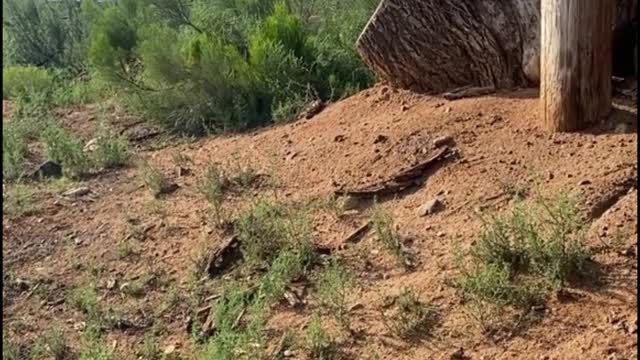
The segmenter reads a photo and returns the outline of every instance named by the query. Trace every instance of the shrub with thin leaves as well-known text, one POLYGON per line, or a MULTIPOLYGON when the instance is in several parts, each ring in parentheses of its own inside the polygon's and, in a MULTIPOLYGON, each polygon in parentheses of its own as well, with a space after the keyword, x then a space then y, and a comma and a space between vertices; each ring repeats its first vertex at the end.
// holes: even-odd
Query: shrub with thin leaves
POLYGON ((311 359, 318 360, 329 360, 334 359, 337 353, 337 347, 335 341, 326 331, 322 326, 319 316, 315 313, 307 327, 307 338, 309 346, 309 354, 311 359))
POLYGON ((154 197, 154 198, 158 198, 162 193, 163 188, 167 182, 167 178, 162 172, 161 170, 153 166, 149 162, 143 161, 138 165, 139 173, 144 182, 146 186, 154 197))
POLYGON ((435 315, 432 309, 418 299, 417 295, 409 288, 403 288, 399 294, 393 298, 393 312, 388 312, 382 311, 383 319, 387 327, 395 334, 403 338, 407 338, 427 335, 434 325, 435 315))
POLYGON ((52 124, 45 129, 41 135, 41 139, 45 146, 46 157, 62 165, 64 175, 74 178, 84 174, 89 170, 89 160, 83 150, 84 145, 81 139, 58 125, 52 124))
POLYGON ((53 76, 45 69, 32 66, 11 66, 9 67, 3 67, 3 98, 8 98, 15 99, 19 98, 28 99, 36 95, 42 95, 46 96, 50 95, 53 89, 53 76))
POLYGON ((537 197, 532 203, 517 202, 508 213, 482 217, 485 227, 478 240, 471 248, 469 261, 457 283, 467 296, 489 302, 505 305, 513 305, 525 308, 543 301, 545 290, 551 287, 557 288, 581 275, 590 253, 583 243, 586 227, 581 217, 578 197, 574 193, 563 191, 550 198, 537 197))
POLYGON ((13 124, 3 126, 2 136, 3 148, 3 177, 9 179, 17 178, 21 176, 24 170, 24 165, 26 158, 28 149, 25 137, 19 130, 17 126, 13 124))
POLYGON ((97 132, 95 148, 92 154, 92 158, 97 167, 104 168, 111 168, 121 166, 125 164, 129 157, 128 145, 126 137, 118 134, 111 128, 104 124, 101 124, 97 132))
POLYGON ((415 260, 411 253, 408 252, 401 240, 400 236, 394 228, 393 219, 389 213, 383 209, 380 205, 376 205, 376 207, 372 210, 371 221, 374 230, 378 238, 383 244, 398 260, 404 267, 409 269, 415 266, 415 260))
POLYGON ((32 198, 33 194, 31 190, 27 185, 18 183, 7 186, 7 190, 3 189, 3 214, 11 216, 18 216, 30 214, 34 209, 34 207, 32 198))
POLYGON ((354 285, 354 280, 352 275, 349 271, 334 260, 319 276, 316 283, 316 290, 315 294, 317 298, 330 312, 341 326, 348 328, 350 323, 348 318, 347 303, 347 296, 349 291, 354 285))
POLYGON ((307 221, 303 214, 295 214, 285 207, 280 207, 265 201, 261 201, 241 214, 236 225, 235 229, 245 261, 249 267, 254 267, 268 264, 279 255, 281 251, 289 249, 299 251, 308 247, 310 242, 310 234, 307 221))

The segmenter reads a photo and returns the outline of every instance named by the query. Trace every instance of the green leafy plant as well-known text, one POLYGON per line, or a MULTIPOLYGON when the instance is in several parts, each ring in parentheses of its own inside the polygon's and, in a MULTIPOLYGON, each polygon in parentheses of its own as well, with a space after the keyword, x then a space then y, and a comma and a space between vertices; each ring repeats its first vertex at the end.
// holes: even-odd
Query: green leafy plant
POLYGON ((224 192, 229 184, 224 172, 217 166, 212 164, 208 166, 204 176, 200 181, 198 185, 198 190, 205 198, 213 208, 215 219, 218 224, 222 224, 223 220, 223 210, 224 192))
POLYGON ((503 305, 511 305, 525 309, 544 301, 545 291, 550 288, 559 288, 566 282, 581 275, 589 255, 589 251, 584 245, 585 226, 581 218, 579 202, 577 196, 567 191, 563 191, 551 198, 538 197, 530 204, 518 202, 505 214, 482 217, 485 224, 485 229, 470 250, 468 264, 463 266, 463 273, 456 283, 463 291, 465 295, 477 300, 503 305))
POLYGON ((8 67, 3 67, 3 98, 10 98, 15 99, 19 98, 28 100, 35 95, 42 95, 47 96, 52 92, 54 79, 46 69, 33 66, 10 66, 8 67))
POLYGON ((18 183, 9 185, 7 190, 3 192, 3 214, 6 214, 10 216, 21 216, 30 214, 34 209, 32 198, 33 196, 31 189, 26 185, 18 183))
POLYGON ((58 125, 52 124, 45 129, 40 136, 45 146, 46 155, 48 159, 55 161, 61 164, 65 175, 73 178, 85 174, 89 169, 89 162, 83 150, 84 146, 82 140, 58 125))
POLYGON ((128 159, 129 155, 127 141, 125 137, 118 135, 115 131, 104 124, 101 124, 98 129, 96 139, 95 149, 92 153, 92 159, 97 166, 103 168, 110 168, 124 165, 128 159))
POLYGON ((381 206, 377 205, 372 211, 371 217, 371 221, 374 230, 378 238, 383 244, 398 260, 404 267, 409 269, 415 267, 415 260, 413 256, 404 246, 399 235, 393 227, 393 220, 389 213, 384 210, 381 206))
POLYGON ((337 352, 337 347, 334 339, 323 329, 319 316, 316 313, 312 318, 307 327, 307 336, 309 347, 310 358, 317 360, 329 360, 334 359, 337 352))
POLYGON ((382 310, 383 319, 387 327, 394 333, 403 338, 408 338, 427 335, 434 325, 435 321, 434 312, 428 306, 421 302, 411 288, 403 288, 399 295, 393 298, 394 311, 391 315, 382 310))
POLYGON ((168 180, 164 174, 157 168, 145 161, 143 161, 138 165, 139 173, 145 184, 153 196, 154 198, 158 198, 162 193, 165 186, 168 180))
POLYGON ((295 250, 301 253, 307 253, 301 249, 307 249, 311 241, 307 221, 303 214, 294 215, 286 207, 279 207, 265 201, 261 201, 241 214, 234 229, 240 242, 240 247, 246 264, 250 268, 270 263, 284 250, 295 250))
POLYGON ((16 126, 10 124, 7 126, 3 126, 2 136, 3 140, 3 177, 12 179, 20 177, 24 170, 24 165, 28 151, 26 139, 16 126))
POLYGON ((318 299, 331 313, 339 324, 345 328, 349 328, 350 322, 348 317, 347 304, 347 298, 348 292, 354 285, 354 281, 352 276, 348 270, 340 265, 334 260, 325 271, 322 272, 316 282, 316 290, 315 294, 318 299))

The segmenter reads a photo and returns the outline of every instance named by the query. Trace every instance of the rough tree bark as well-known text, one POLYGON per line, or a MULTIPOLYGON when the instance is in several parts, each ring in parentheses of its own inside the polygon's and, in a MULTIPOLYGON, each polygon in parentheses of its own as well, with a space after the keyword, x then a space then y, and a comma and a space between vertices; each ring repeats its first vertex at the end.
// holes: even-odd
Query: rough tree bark
POLYGON ((614 9, 609 0, 542 0, 541 33, 542 46, 541 61, 540 105, 544 120, 544 126, 551 131, 576 131, 598 122, 609 114, 611 107, 611 40, 614 9))
MULTIPOLYGON (((540 0, 382 0, 357 41, 357 48, 363 59, 379 78, 397 87, 423 92, 441 92, 469 85, 481 87, 509 88, 539 84, 540 69, 540 0)), ((616 0, 616 23, 628 22, 636 16, 637 0, 616 0)))

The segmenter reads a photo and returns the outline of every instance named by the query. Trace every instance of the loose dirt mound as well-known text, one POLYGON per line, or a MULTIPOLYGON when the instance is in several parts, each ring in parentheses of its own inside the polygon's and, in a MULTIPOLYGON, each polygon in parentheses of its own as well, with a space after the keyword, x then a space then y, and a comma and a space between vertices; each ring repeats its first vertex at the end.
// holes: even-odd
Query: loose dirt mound
MULTIPOLYGON (((582 133, 549 135, 539 129, 537 92, 527 90, 453 102, 377 86, 330 106, 314 118, 242 135, 211 138, 139 154, 174 179, 181 188, 159 202, 154 202, 133 166, 86 181, 92 196, 75 199, 62 198, 44 186, 36 191, 34 215, 3 219, 4 330, 27 341, 57 323, 74 344, 80 344, 82 315, 63 301, 71 288, 85 281, 88 268, 100 268, 99 302, 122 310, 136 326, 107 332, 108 343, 115 341, 121 354, 131 354, 153 321, 163 348, 172 345, 186 355, 193 349, 184 325, 190 309, 186 299, 193 252, 204 246, 212 248, 224 238, 206 224, 208 206, 195 187, 209 163, 249 164, 277 184, 276 191, 257 189, 225 199, 231 217, 262 196, 276 196, 283 201, 300 201, 315 196, 326 196, 343 187, 351 188, 376 183, 435 154, 434 139, 449 135, 459 155, 431 172, 422 184, 381 201, 394 216, 398 229, 413 240, 411 245, 420 262, 413 273, 399 268, 369 236, 361 242, 373 250, 366 261, 353 252, 345 252, 361 283, 349 304, 361 304, 351 315, 359 337, 342 340, 343 358, 374 359, 447 359, 461 347, 471 359, 578 359, 631 358, 637 355, 635 334, 637 271, 635 256, 637 155, 636 110, 622 103, 609 123, 582 133), (567 186, 579 189, 586 199, 586 212, 596 217, 589 245, 596 251, 593 260, 603 269, 605 284, 566 289, 573 301, 549 300, 542 321, 523 332, 491 337, 466 315, 466 308, 447 281, 455 274, 454 249, 466 249, 476 239, 482 224, 474 215, 475 208, 506 209, 512 201, 506 183, 553 192, 567 186), (393 339, 381 320, 379 309, 386 295, 398 293, 403 286, 412 286, 420 297, 437 309, 441 319, 430 339, 416 345, 393 339), (117 287, 151 273, 161 275, 168 285, 148 290, 140 299, 122 298, 117 287), (50 290, 36 296, 16 285, 15 279, 47 278, 42 287, 50 290), (143 232, 131 257, 118 256, 121 240, 134 231, 143 232), (445 209, 427 217, 418 217, 417 208, 439 195, 445 209), (191 159, 192 176, 174 176, 176 152, 191 159), (173 290, 182 301, 157 314, 173 290)), ((313 217, 314 242, 333 248, 367 219, 363 211, 340 216, 328 210, 313 217)), ((312 312, 278 308, 269 323, 269 341, 276 343, 286 327, 300 333, 312 312)))

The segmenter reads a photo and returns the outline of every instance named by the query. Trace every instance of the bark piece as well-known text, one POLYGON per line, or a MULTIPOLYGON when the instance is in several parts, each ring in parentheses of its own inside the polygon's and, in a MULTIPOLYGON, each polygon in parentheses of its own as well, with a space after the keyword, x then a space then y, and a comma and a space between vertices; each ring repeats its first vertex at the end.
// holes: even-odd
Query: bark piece
POLYGON ((392 194, 405 190, 420 183, 424 173, 439 162, 449 158, 456 153, 448 147, 442 147, 429 159, 400 172, 393 176, 389 179, 357 189, 349 189, 345 190, 341 189, 334 191, 337 195, 361 198, 372 198, 378 196, 392 194))

